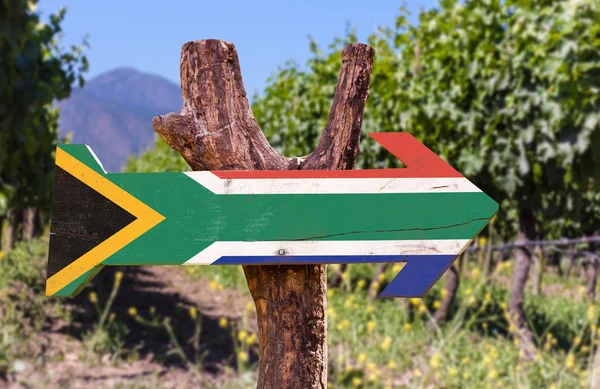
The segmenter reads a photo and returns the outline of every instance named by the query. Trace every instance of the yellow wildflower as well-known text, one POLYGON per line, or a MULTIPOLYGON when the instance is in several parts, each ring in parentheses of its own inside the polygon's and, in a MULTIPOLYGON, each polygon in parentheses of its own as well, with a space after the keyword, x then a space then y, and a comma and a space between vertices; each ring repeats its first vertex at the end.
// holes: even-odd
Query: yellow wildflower
POLYGON ((391 345, 392 340, 390 336, 386 336, 381 344, 381 349, 384 351, 390 350, 389 349, 391 345))
POLYGON ((595 312, 595 306, 593 305, 589 305, 588 308, 587 313, 587 317, 589 321, 593 321, 594 320, 596 315, 595 312))
POLYGON ((248 336, 246 331, 244 330, 239 330, 238 333, 237 337, 239 341, 244 341, 247 337, 248 336))
POLYGON ((372 313, 374 310, 374 309, 373 305, 369 304, 368 304, 366 308, 366 312, 368 313, 372 313))
POLYGON ((404 324, 403 327, 405 331, 410 331, 411 329, 411 324, 407 322, 407 323, 404 324))
POLYGON ((397 366, 395 362, 396 361, 391 360, 387 363, 387 367, 390 369, 395 369, 397 366))
POLYGON ((137 315, 137 309, 134 307, 130 307, 128 310, 128 314, 133 317, 136 317, 137 315))
POLYGON ((121 271, 117 271, 115 274, 115 281, 118 285, 121 281, 123 276, 123 272, 121 271))
POLYGON ((246 304, 245 309, 248 311, 253 311, 254 309, 254 305, 252 301, 250 301, 246 304))
POLYGON ((352 385, 355 387, 360 387, 362 384, 362 379, 359 377, 354 377, 352 380, 352 385))
POLYGON ((197 311, 196 307, 193 306, 189 308, 189 313, 190 317, 194 320, 196 320, 197 316, 197 311))
POLYGON ((441 365, 441 356, 438 352, 434 353, 430 359, 430 366, 435 369, 439 368, 441 365))
POLYGON ((215 280, 211 280, 209 283, 209 288, 213 290, 219 289, 218 288, 219 283, 215 280))
POLYGON ((372 283, 371 288, 376 291, 378 291, 380 287, 380 282, 378 281, 376 281, 372 283))
POLYGON ((480 276, 481 274, 480 270, 478 268, 474 268, 476 269, 473 269, 472 273, 472 277, 477 280, 480 276))
POLYGON ((566 367, 569 369, 573 369, 575 365, 575 359, 573 354, 571 353, 569 353, 566 360, 566 367))
POLYGON ((585 345, 581 347, 581 352, 585 353, 589 352, 590 348, 589 346, 585 345))
POLYGON ((373 321, 369 321, 367 324, 367 332, 372 333, 376 326, 376 323, 373 321))
POLYGON ((418 307, 421 303, 421 299, 419 298, 410 298, 409 300, 412 305, 416 307, 418 307))
POLYGON ((469 363, 469 359, 465 357, 461 360, 461 364, 465 365, 469 363))
POLYGON ((422 376, 422 372, 418 369, 414 369, 413 371, 413 375, 416 377, 420 377, 422 376))
POLYGON ((225 317, 221 317, 219 320, 218 325, 219 323, 219 327, 224 328, 226 328, 228 325, 228 321, 225 317))
POLYGON ((251 334, 247 337, 246 342, 248 345, 252 345, 256 343, 257 337, 255 333, 251 334))
POLYGON ((464 372, 462 377, 465 381, 470 379, 470 374, 468 372, 464 372))
POLYGON ((367 371, 371 371, 372 372, 377 370, 377 365, 373 362, 369 362, 366 367, 367 369, 367 371))
POLYGON ((465 292, 465 295, 468 296, 472 295, 473 291, 472 288, 468 288, 465 292))
POLYGON ((337 314, 333 308, 328 308, 327 312, 330 317, 334 319, 337 317, 337 314))
POLYGON ((357 289, 359 290, 363 289, 366 285, 366 281, 364 279, 360 279, 357 283, 357 289))
POLYGON ((487 355, 486 355, 483 360, 482 364, 484 367, 491 364, 492 363, 492 359, 491 356, 487 355))
POLYGON ((457 369, 454 367, 448 367, 447 370, 448 374, 452 377, 455 377, 458 373, 457 369))
POLYGON ((249 358, 248 353, 244 351, 241 351, 237 353, 237 357, 239 361, 243 362, 247 362, 249 358))
POLYGON ((577 336, 576 336, 573 341, 573 342, 575 346, 579 346, 581 342, 581 337, 577 336))
POLYGON ((440 295, 442 299, 446 297, 448 293, 446 289, 442 289, 440 293, 440 295))
POLYGON ((386 279, 386 275, 385 273, 381 273, 378 278, 378 281, 381 282, 385 281, 386 279))
POLYGON ((115 320, 116 316, 117 315, 113 312, 111 312, 108 318, 108 323, 110 324, 115 320))
POLYGON ((478 242, 480 247, 484 248, 486 246, 487 242, 487 238, 482 236, 482 237, 479 238, 478 242))
POLYGON ((366 360, 367 356, 365 353, 360 353, 357 358, 357 360, 359 364, 363 364, 366 360))
POLYGON ((436 300, 435 302, 434 300, 433 307, 433 308, 437 310, 438 309, 440 308, 441 304, 441 302, 436 300))
POLYGON ((327 294, 328 297, 330 297, 334 295, 335 291, 335 289, 328 289, 327 294))
POLYGON ((345 319, 336 326, 337 329, 342 331, 346 329, 350 326, 350 322, 346 319, 345 319))
POLYGON ((423 313, 427 311, 427 306, 426 308, 425 304, 423 304, 419 306, 418 311, 419 313, 423 313))
POLYGON ((497 370, 495 369, 493 369, 489 371, 487 376, 488 378, 494 380, 492 379, 497 379, 499 376, 499 374, 497 370))
POLYGON ((89 301, 94 304, 97 303, 97 296, 96 292, 90 292, 89 295, 89 301))
POLYGON ((404 266, 404 263, 397 263, 393 265, 392 270, 393 273, 397 273, 401 271, 404 266))

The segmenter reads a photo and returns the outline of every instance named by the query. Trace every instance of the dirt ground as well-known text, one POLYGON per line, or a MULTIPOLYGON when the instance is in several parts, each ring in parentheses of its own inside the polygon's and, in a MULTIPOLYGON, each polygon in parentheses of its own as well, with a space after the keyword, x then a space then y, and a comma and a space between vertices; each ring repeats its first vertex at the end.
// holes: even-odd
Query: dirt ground
POLYGON ((50 320, 51 324, 40 332, 34 343, 40 346, 37 360, 16 361, 14 368, 19 371, 0 380, 0 388, 208 388, 219 388, 236 378, 232 335, 231 328, 219 327, 219 319, 226 318, 229 322, 239 323, 243 314, 247 315, 246 328, 251 330, 256 328, 254 312, 248 312, 246 305, 252 301, 250 297, 232 289, 214 290, 209 287, 208 282, 198 281, 192 282, 181 267, 169 266, 105 268, 94 282, 94 286, 69 301, 68 306, 74 313, 74 319, 69 323, 59 320, 50 320), (120 269, 125 274, 112 310, 129 330, 125 338, 124 350, 135 350, 137 357, 129 361, 114 361, 112 356, 108 354, 93 360, 83 357, 84 349, 81 342, 84 332, 91 330, 99 317, 89 301, 89 290, 96 290, 101 302, 106 300, 112 286, 113 274, 120 269), (171 317, 174 329, 186 354, 192 355, 192 347, 187 340, 193 337, 194 325, 188 311, 194 305, 203 319, 200 340, 201 347, 209 353, 197 373, 181 364, 181 358, 169 354, 170 346, 168 337, 155 328, 149 328, 137 322, 127 313, 132 306, 144 317, 148 317, 152 306, 159 317, 171 317))

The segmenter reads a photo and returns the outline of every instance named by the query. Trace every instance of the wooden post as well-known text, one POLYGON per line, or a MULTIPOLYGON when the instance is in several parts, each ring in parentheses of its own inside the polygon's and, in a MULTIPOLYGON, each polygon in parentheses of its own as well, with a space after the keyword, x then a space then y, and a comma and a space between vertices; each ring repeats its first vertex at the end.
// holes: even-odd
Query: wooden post
MULTIPOLYGON (((284 170, 301 169, 322 170, 353 169, 358 154, 363 113, 367 98, 374 53, 373 47, 362 44, 348 45, 343 52, 341 71, 327 124, 316 148, 310 155, 304 157, 286 158, 278 154, 269 144, 253 115, 243 85, 237 52, 233 44, 218 40, 203 40, 185 43, 182 48, 180 68, 183 100, 181 114, 171 113, 153 118, 152 124, 156 132, 174 149, 179 152, 194 170, 284 170)), ((258 389, 327 388, 327 336, 326 265, 257 266, 247 265, 244 269, 250 291, 256 305, 259 336, 259 368, 258 389)))

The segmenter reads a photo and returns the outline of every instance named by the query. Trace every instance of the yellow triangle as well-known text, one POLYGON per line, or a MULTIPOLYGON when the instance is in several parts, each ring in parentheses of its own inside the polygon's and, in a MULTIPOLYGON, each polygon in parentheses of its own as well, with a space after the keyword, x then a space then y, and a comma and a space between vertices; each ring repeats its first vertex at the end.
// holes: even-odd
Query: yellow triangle
POLYGON ((52 276, 47 280, 46 289, 46 295, 51 296, 93 268, 165 219, 166 218, 121 188, 87 166, 63 150, 58 147, 56 155, 56 165, 63 169, 134 216, 135 220, 52 276))

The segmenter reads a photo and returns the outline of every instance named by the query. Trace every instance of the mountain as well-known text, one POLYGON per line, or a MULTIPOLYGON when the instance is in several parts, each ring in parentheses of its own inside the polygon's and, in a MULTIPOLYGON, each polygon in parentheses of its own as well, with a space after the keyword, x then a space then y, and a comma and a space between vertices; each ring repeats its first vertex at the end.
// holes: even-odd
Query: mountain
POLYGON ((179 112, 182 105, 181 91, 179 86, 159 76, 140 72, 131 68, 118 68, 88 80, 83 88, 74 90, 69 99, 59 102, 60 113, 59 128, 62 137, 70 132, 74 135, 70 143, 84 143, 92 148, 108 172, 119 172, 130 155, 139 153, 154 144, 154 131, 151 124, 152 117, 170 112, 179 112))

